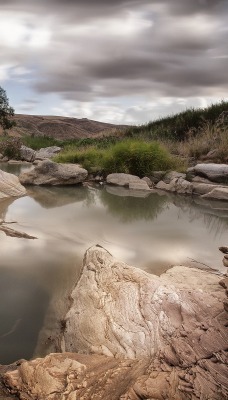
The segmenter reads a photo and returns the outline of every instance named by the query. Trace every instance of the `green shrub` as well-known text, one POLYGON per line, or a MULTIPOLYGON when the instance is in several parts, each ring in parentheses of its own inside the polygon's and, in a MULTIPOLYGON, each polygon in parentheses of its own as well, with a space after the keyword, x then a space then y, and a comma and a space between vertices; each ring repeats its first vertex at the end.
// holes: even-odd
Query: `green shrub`
POLYGON ((146 175, 150 175, 151 172, 157 170, 168 170, 177 168, 179 161, 170 155, 168 151, 162 145, 157 142, 145 142, 138 140, 125 140, 118 143, 111 148, 109 150, 105 156, 103 162, 103 168, 106 173, 117 172, 121 172, 128 173, 142 177, 146 175))
POLYGON ((105 174, 117 172, 128 173, 142 177, 143 176, 148 175, 155 170, 166 170, 178 168, 179 169, 181 165, 179 159, 172 157, 168 151, 162 145, 157 142, 145 142, 138 140, 125 139, 125 140, 117 143, 107 149, 100 149, 93 147, 86 148, 80 150, 72 146, 67 148, 54 159, 55 161, 65 163, 79 163, 90 172, 94 172, 101 171, 105 174))
POLYGON ((0 153, 9 158, 10 159, 20 160, 20 148, 22 143, 21 142, 20 138, 9 137, 5 137, 1 139, 0 144, 0 153))

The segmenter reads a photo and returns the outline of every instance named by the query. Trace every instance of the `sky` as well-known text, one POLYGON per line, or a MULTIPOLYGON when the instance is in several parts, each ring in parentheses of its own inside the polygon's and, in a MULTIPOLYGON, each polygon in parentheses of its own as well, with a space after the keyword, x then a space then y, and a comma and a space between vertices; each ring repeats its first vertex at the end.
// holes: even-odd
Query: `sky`
POLYGON ((203 107, 219 101, 228 99, 228 0, 57 0, 0 0, 0 86, 6 90, 10 105, 14 107, 16 113, 40 115, 58 115, 91 119, 120 124, 140 124, 193 107, 203 107))

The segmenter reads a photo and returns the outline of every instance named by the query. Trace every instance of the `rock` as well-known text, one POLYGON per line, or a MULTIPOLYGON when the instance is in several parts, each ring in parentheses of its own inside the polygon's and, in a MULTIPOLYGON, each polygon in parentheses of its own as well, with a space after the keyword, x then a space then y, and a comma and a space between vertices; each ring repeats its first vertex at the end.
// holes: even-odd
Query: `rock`
POLYGON ((3 154, 0 153, 0 159, 1 161, 4 157, 3 154))
POLYGON ((19 179, 22 184, 29 185, 74 185, 83 182, 87 178, 88 174, 86 170, 75 164, 60 164, 53 162, 49 160, 42 161, 31 170, 20 174, 19 179))
POLYGON ((164 177, 163 175, 162 181, 166 183, 170 183, 173 179, 180 178, 186 179, 186 174, 177 172, 175 171, 171 171, 167 173, 166 173, 164 177))
POLYGON ((134 384, 138 377, 144 373, 145 369, 145 365, 140 362, 131 360, 127 361, 114 359, 109 357, 94 355, 89 356, 70 353, 57 354, 51 354, 44 358, 22 363, 17 370, 5 374, 4 379, 6 384, 19 393, 21 399, 32 400, 57 400, 66 399, 73 400, 92 399, 96 400, 100 399, 105 400, 119 400, 121 395, 126 392, 129 386, 134 384))
POLYGON ((228 255, 226 254, 225 253, 223 260, 223 264, 227 269, 228 267, 228 255))
POLYGON ((8 162, 9 160, 9 158, 5 156, 0 160, 3 162, 8 162))
POLYGON ((217 187, 215 184, 199 183, 193 182, 192 180, 193 194, 199 195, 203 195, 206 194, 210 192, 217 187))
POLYGON ((191 182, 197 183, 201 183, 213 185, 216 185, 216 183, 214 183, 208 179, 204 178, 200 176, 194 176, 191 180, 191 182))
POLYGON ((150 178, 148 177, 144 177, 143 176, 142 181, 145 181, 149 187, 149 188, 153 188, 154 186, 154 185, 150 178))
POLYGON ((166 173, 166 171, 153 171, 150 176, 151 177, 149 177, 152 182, 152 183, 156 184, 157 183, 161 180, 162 180, 163 177, 166 173))
POLYGON ((87 251, 84 258, 84 265, 78 282, 71 295, 72 300, 70 309, 66 316, 64 327, 65 331, 62 338, 62 347, 73 348, 80 352, 94 353, 89 355, 65 352, 61 354, 51 354, 45 357, 22 363, 17 369, 4 375, 4 381, 10 389, 22 399, 31 400, 73 400, 77 399, 94 400, 139 400, 143 399, 188 400, 207 399, 220 400, 228 398, 227 365, 227 316, 224 289, 226 285, 221 284, 219 276, 200 270, 181 266, 172 268, 159 277, 129 266, 116 260, 104 249, 99 246, 94 246, 87 251))
POLYGON ((12 174, 0 170, 0 199, 11 197, 18 197, 23 196, 26 194, 26 190, 20 183, 18 177, 12 174))
POLYGON ((137 183, 141 182, 141 180, 138 176, 122 173, 111 173, 113 174, 109 174, 106 179, 107 184, 111 184, 113 185, 129 187, 129 184, 132 183, 137 183))
POLYGON ((103 354, 109 356, 134 359, 142 359, 159 357, 174 366, 181 366, 188 367, 211 354, 227 347, 226 328, 216 317, 223 309, 224 292, 218 283, 221 278, 210 273, 192 268, 182 267, 174 267, 159 277, 129 266, 116 260, 104 249, 99 246, 94 246, 87 251, 85 255, 80 279, 71 295, 72 305, 66 316, 66 326, 62 339, 62 351, 103 354), (205 325, 211 328, 205 330, 201 327, 205 325))
POLYGON ((228 187, 226 187, 218 186, 214 188, 214 189, 207 193, 202 196, 203 198, 214 199, 220 200, 224 200, 228 201, 228 187))
POLYGON ((159 189, 168 191, 175 192, 182 194, 192 194, 193 187, 192 183, 186 180, 181 177, 177 178, 175 178, 168 183, 161 181, 156 185, 156 188, 159 189))
POLYGON ((144 190, 149 191, 151 190, 146 181, 141 179, 139 182, 135 182, 129 183, 129 189, 134 190, 144 190))
POLYGON ((38 151, 36 153, 36 160, 39 160, 50 159, 60 152, 61 150, 61 148, 57 146, 52 146, 50 147, 42 148, 38 151))
MULTIPOLYGON (((195 174, 206 178, 213 182, 224 183, 228 183, 228 165, 226 164, 219 164, 209 163, 207 164, 197 164, 193 169, 195 174)), ((189 168, 188 171, 189 172, 189 168)))
POLYGON ((20 156, 21 160, 27 161, 29 162, 33 162, 35 159, 36 155, 36 151, 35 151, 32 149, 23 145, 22 145, 20 149, 20 156))

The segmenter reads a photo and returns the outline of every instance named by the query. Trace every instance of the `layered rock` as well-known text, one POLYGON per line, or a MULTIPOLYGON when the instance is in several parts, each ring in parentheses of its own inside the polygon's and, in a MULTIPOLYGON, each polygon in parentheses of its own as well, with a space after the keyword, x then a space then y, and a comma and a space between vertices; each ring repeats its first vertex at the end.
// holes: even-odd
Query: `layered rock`
POLYGON ((226 348, 225 328, 217 318, 223 307, 224 292, 219 290, 218 277, 200 270, 183 267, 175 267, 168 271, 160 277, 155 276, 116 260, 104 249, 98 246, 88 250, 84 258, 84 265, 81 276, 72 294, 72 305, 66 317, 66 328, 63 336, 62 351, 88 352, 130 358, 139 358, 154 357, 159 354, 174 365, 190 365, 199 359, 207 357, 212 353, 226 348))
POLYGON ((2 199, 10 197, 17 197, 24 196, 26 193, 26 189, 21 185, 19 180, 18 177, 12 174, 0 170, 0 199, 2 199))
POLYGON ((86 170, 75 164, 61 164, 55 163, 49 160, 42 161, 31 170, 20 174, 19 179, 22 184, 27 185, 74 185, 83 182, 87 178, 88 174, 86 170))
POLYGON ((204 271, 185 267, 174 267, 160 277, 154 276, 116 260, 104 249, 99 246, 95 246, 87 251, 84 260, 84 265, 78 282, 72 293, 72 303, 65 322, 66 327, 62 340, 62 348, 92 355, 67 353, 50 355, 44 358, 22 363, 18 370, 5 374, 5 381, 12 390, 19 394, 21 399, 54 400, 92 399, 133 400, 149 399, 164 400, 220 400, 228 398, 227 363, 227 314, 224 308, 224 286, 219 285, 220 277, 204 271))

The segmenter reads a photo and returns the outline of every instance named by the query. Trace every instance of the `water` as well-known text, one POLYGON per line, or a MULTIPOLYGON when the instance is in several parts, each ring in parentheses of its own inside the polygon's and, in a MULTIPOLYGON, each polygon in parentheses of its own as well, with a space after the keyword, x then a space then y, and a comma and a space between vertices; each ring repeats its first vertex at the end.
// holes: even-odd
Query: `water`
MULTIPOLYGON (((55 188, 29 187, 27 196, 14 200, 5 200, 0 202, 0 219, 17 222, 10 226, 38 238, 33 240, 8 237, 0 230, 0 364, 8 363, 21 358, 30 358, 35 355, 43 355, 49 351, 53 332, 58 327, 67 307, 69 293, 80 271, 83 255, 87 248, 97 243, 103 246, 119 259, 152 273, 160 274, 172 265, 188 264, 192 259, 222 271, 222 255, 217 248, 228 243, 228 205, 224 202, 210 202, 196 198, 169 195, 162 193, 153 193, 146 197, 131 197, 128 190, 111 187, 103 188, 69 187, 55 188)), ((14 165, 14 172, 18 173, 20 168, 14 165)))

